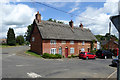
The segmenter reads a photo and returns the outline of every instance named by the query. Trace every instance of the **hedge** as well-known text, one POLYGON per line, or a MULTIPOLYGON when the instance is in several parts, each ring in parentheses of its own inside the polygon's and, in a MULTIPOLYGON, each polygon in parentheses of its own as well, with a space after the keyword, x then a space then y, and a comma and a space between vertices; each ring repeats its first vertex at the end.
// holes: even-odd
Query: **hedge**
POLYGON ((63 57, 59 54, 54 54, 56 55, 53 54, 45 53, 41 56, 44 58, 51 59, 59 59, 63 57))

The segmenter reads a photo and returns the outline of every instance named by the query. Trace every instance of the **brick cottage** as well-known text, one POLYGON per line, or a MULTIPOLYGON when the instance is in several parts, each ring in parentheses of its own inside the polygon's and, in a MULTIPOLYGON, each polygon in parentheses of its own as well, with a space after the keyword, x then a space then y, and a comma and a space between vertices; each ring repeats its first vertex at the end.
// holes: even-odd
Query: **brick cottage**
POLYGON ((73 26, 73 22, 72 19, 69 23, 69 25, 65 24, 55 23, 56 22, 45 21, 41 20, 41 13, 40 15, 38 11, 37 13, 36 15, 36 19, 34 19, 33 23, 32 30, 30 38, 31 50, 37 53, 42 55, 44 53, 55 54, 57 54, 55 53, 60 54, 66 57, 69 55, 73 54, 74 55, 78 55, 80 51, 84 51, 89 52, 91 47, 91 43, 94 39, 95 42, 94 43, 94 49, 98 48, 97 47, 97 41, 95 37, 89 29, 85 29, 81 23, 79 27, 77 27, 73 26))

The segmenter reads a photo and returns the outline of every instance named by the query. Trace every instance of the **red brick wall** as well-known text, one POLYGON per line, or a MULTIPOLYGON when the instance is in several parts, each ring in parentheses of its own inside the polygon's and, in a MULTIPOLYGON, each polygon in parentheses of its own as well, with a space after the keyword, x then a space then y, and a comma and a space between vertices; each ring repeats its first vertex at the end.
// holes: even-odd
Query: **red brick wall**
POLYGON ((31 49, 29 49, 37 53, 42 54, 42 39, 37 27, 35 25, 34 28, 32 35, 31 36, 30 42, 31 44, 31 49), (35 41, 32 41, 32 37, 36 38, 35 39, 35 41))
MULTIPOLYGON (((62 40, 56 40, 56 44, 50 44, 50 40, 43 40, 42 43, 43 41, 42 45, 43 49, 43 53, 50 53, 50 49, 52 48, 56 48, 57 53, 59 53, 59 47, 62 47, 62 55, 65 55, 65 48, 68 47, 68 55, 71 55, 70 50, 70 48, 74 48, 74 55, 78 55, 79 54, 79 50, 81 50, 81 48, 84 48, 87 53, 88 51, 88 47, 90 50, 91 46, 90 48, 91 44, 91 42, 86 41, 84 46, 83 44, 82 46, 82 41, 74 41, 74 44, 70 44, 70 41, 66 41, 66 44, 62 44, 61 42, 62 40)), ((97 48, 97 41, 94 45, 94 48, 98 49, 97 48)), ((65 40, 63 40, 63 41, 64 41, 65 40)))
POLYGON ((103 48, 108 49, 108 45, 109 45, 109 49, 113 50, 114 49, 118 48, 118 45, 111 41, 110 42, 103 46, 103 48))

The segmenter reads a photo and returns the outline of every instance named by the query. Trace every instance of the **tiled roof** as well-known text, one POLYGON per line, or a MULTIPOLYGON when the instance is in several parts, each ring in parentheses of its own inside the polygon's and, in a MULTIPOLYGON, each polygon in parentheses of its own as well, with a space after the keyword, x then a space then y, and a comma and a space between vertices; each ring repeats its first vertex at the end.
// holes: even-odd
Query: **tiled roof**
POLYGON ((68 25, 67 24, 63 24, 47 21, 43 21, 42 19, 41 23, 37 23, 37 20, 35 20, 35 24, 36 23, 39 30, 43 39, 55 39, 70 40, 81 40, 88 41, 97 40, 90 30, 88 29, 83 28, 83 29, 79 27, 76 27, 72 28, 68 25))

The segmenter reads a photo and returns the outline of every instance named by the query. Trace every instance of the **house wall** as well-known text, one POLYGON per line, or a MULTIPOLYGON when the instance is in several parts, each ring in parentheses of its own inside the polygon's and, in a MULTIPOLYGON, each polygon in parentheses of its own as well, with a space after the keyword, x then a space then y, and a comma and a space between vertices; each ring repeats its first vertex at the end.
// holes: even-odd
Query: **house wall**
POLYGON ((118 44, 115 44, 115 43, 111 41, 105 45, 103 45, 103 48, 108 49, 108 45, 109 47, 109 49, 113 50, 118 48, 118 44))
POLYGON ((35 24, 31 37, 30 40, 31 45, 30 50, 35 52, 39 54, 42 54, 42 38, 39 32, 37 27, 36 26, 35 24), (34 36, 34 41, 32 41, 32 39, 34 36))
MULTIPOLYGON (((61 43, 62 40, 56 40, 56 44, 50 44, 50 40, 44 40, 42 41, 43 53, 50 53, 50 49, 52 48, 56 48, 56 53, 59 53, 59 47, 62 47, 62 55, 66 56, 65 55, 65 48, 68 47, 68 55, 71 55, 70 50, 70 48, 74 48, 74 52, 73 55, 78 55, 80 50, 82 49, 80 48, 84 48, 87 53, 88 51, 88 47, 90 52, 91 44, 91 42, 87 41, 86 40, 85 45, 82 45, 82 41, 74 41, 74 44, 70 44, 70 41, 66 41, 66 44, 62 44, 62 41, 61 43)), ((94 47, 95 48, 97 49, 97 42, 95 42, 94 47)), ((64 41, 65 40, 63 40, 63 41, 64 41)))

